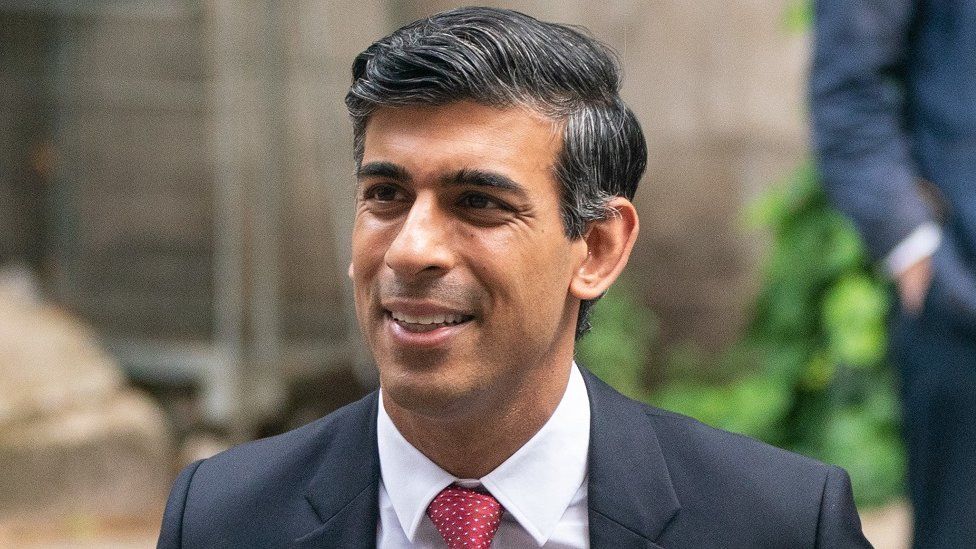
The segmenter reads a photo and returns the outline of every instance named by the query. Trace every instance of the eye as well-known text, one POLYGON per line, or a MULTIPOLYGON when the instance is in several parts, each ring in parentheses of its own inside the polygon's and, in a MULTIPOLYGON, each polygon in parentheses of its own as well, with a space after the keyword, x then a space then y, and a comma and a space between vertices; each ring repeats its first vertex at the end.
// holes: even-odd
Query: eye
POLYGON ((491 197, 480 193, 467 193, 461 197, 460 202, 462 206, 474 209, 481 209, 504 208, 503 204, 491 197))
POLYGON ((392 202, 404 199, 404 193, 397 186, 389 184, 378 184, 368 187, 363 193, 363 199, 381 202, 392 202))

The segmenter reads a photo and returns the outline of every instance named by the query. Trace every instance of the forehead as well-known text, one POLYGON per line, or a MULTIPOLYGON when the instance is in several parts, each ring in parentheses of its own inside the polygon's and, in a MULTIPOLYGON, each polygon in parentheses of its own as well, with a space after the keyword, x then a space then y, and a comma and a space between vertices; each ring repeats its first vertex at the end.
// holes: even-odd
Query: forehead
POLYGON ((500 109, 469 102, 459 102, 441 106, 384 107, 374 111, 365 130, 363 164, 371 162, 392 162, 401 166, 414 177, 436 176, 462 169, 492 170, 517 179, 533 175, 551 173, 561 146, 561 124, 531 110, 517 107, 500 109))

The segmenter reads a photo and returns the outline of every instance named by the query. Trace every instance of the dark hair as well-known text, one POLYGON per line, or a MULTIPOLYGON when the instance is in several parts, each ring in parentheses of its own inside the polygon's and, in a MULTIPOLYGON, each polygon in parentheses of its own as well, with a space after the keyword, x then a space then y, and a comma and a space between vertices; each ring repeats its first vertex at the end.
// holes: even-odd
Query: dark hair
MULTIPOLYGON (((366 124, 376 108, 418 105, 440 105, 465 100, 499 108, 525 106, 564 125, 562 149, 553 168, 555 177, 562 184, 561 212, 567 237, 574 240, 583 237, 590 222, 603 219, 609 214, 605 205, 613 195, 633 199, 646 164, 646 144, 638 120, 619 96, 620 79, 616 58, 611 50, 579 28, 543 22, 517 11, 475 7, 446 11, 407 25, 379 40, 356 57, 352 67, 353 81, 345 101, 354 123, 354 148, 357 165, 362 163, 366 124)), ((577 340, 590 328, 588 317, 593 301, 581 301, 576 330, 577 340)))

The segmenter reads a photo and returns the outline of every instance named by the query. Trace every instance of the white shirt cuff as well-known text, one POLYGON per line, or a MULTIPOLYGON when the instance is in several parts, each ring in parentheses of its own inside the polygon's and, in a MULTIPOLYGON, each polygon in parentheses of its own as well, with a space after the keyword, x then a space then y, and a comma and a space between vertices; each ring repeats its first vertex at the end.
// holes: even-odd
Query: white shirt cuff
POLYGON ((942 232, 938 225, 930 221, 921 225, 892 249, 885 258, 884 261, 890 274, 895 277, 899 275, 916 263, 933 254, 941 242, 942 232))

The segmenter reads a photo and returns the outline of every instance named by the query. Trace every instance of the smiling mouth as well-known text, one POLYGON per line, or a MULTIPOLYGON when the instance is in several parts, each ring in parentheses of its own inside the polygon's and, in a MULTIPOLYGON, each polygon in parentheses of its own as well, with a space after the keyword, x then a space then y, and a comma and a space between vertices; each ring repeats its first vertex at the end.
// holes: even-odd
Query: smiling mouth
POLYGON ((385 311, 388 317, 408 331, 418 333, 429 332, 441 328, 460 325, 469 321, 473 318, 471 315, 453 314, 411 315, 400 312, 385 311))

